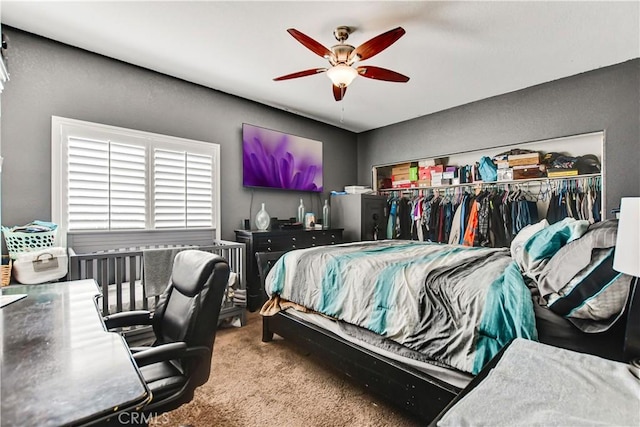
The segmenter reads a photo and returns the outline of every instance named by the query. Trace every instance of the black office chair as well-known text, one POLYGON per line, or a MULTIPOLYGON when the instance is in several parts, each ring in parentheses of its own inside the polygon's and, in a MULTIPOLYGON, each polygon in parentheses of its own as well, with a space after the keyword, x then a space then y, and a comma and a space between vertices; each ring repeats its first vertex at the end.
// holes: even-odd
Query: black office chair
POLYGON ((152 325, 156 340, 151 347, 131 347, 133 356, 152 394, 152 399, 141 411, 147 413, 159 413, 169 411, 176 408, 192 399, 195 388, 207 382, 210 372, 212 353, 223 294, 227 285, 230 269, 226 260, 217 255, 197 250, 185 250, 177 254, 174 261, 170 282, 161 297, 154 313, 146 311, 136 311, 117 313, 104 318, 108 329, 137 325, 152 325))

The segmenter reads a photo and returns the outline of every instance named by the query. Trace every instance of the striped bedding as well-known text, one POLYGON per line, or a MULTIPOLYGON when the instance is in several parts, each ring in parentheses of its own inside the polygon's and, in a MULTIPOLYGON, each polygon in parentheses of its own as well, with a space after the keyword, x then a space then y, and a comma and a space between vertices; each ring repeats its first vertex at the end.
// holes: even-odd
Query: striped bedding
POLYGON ((514 338, 537 339, 531 295, 517 266, 506 249, 476 248, 411 241, 386 240, 375 242, 362 242, 305 249, 288 252, 274 265, 266 279, 265 286, 267 293, 335 318, 370 330, 421 353, 432 359, 465 372, 476 373, 504 346, 514 338))

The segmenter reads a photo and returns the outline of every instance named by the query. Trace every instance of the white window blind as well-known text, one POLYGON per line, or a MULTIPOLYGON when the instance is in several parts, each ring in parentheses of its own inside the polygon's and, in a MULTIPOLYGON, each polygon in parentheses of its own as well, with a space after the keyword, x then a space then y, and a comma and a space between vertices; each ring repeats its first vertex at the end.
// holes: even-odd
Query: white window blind
POLYGON ((185 152, 156 149, 154 153, 154 187, 155 209, 154 222, 156 228, 179 227, 210 227, 212 223, 212 157, 185 152))
POLYGON ((112 142, 70 137, 68 141, 68 172, 67 176, 68 194, 68 230, 113 229, 145 229, 145 175, 146 167, 144 147, 123 144, 112 142))
POLYGON ((109 229, 109 145, 107 141, 100 141, 70 137, 68 141, 68 171, 67 175, 68 199, 67 205, 69 229, 109 229))
POLYGON ((121 144, 111 142, 110 147, 110 229, 144 229, 146 214, 146 158, 145 147, 121 144))
POLYGON ((219 239, 219 165, 219 144, 191 140, 63 118, 52 117, 52 220, 59 225, 60 234, 65 238, 65 232, 82 233, 118 231, 134 238, 151 231, 160 238, 174 229, 197 228, 213 229, 219 239), (128 233, 137 230, 141 233, 128 233))

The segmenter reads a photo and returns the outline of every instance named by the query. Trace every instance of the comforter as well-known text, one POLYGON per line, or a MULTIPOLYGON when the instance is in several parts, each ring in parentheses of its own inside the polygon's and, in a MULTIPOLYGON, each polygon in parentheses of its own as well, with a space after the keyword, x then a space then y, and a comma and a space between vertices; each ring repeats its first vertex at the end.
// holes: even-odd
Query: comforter
POLYGON ((272 297, 276 296, 332 317, 370 330, 449 366, 476 374, 503 347, 514 338, 537 339, 531 295, 517 266, 506 249, 468 247, 409 241, 386 240, 377 242, 363 242, 298 250, 285 253, 273 267, 266 278, 265 289, 272 297))

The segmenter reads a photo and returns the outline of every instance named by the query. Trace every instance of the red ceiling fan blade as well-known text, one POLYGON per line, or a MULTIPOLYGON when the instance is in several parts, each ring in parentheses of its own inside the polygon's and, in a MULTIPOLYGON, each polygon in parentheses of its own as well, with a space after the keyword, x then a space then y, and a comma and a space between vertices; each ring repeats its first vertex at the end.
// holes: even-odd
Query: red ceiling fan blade
POLYGON ((310 69, 297 72, 286 75, 281 76, 273 79, 274 81, 278 81, 296 78, 312 75, 313 75, 324 72, 328 69, 325 68, 313 68, 315 69, 310 69))
POLYGON ((361 76, 373 79, 386 81, 397 82, 407 82, 409 79, 409 77, 388 69, 372 66, 361 66, 357 67, 357 71, 361 76))
POLYGON ((349 61, 351 62, 357 59, 357 55, 361 61, 372 57, 388 47, 398 40, 401 37, 405 34, 405 30, 401 27, 396 28, 388 31, 373 38, 359 46, 350 54, 349 61))
POLYGON ((345 86, 340 87, 335 85, 332 85, 333 90, 333 94, 336 101, 341 101, 343 98, 346 92, 347 87, 345 86))
POLYGON ((328 58, 332 56, 332 52, 318 42, 306 35, 295 29, 291 28, 286 30, 297 40, 306 47, 318 55, 324 58, 328 58))

